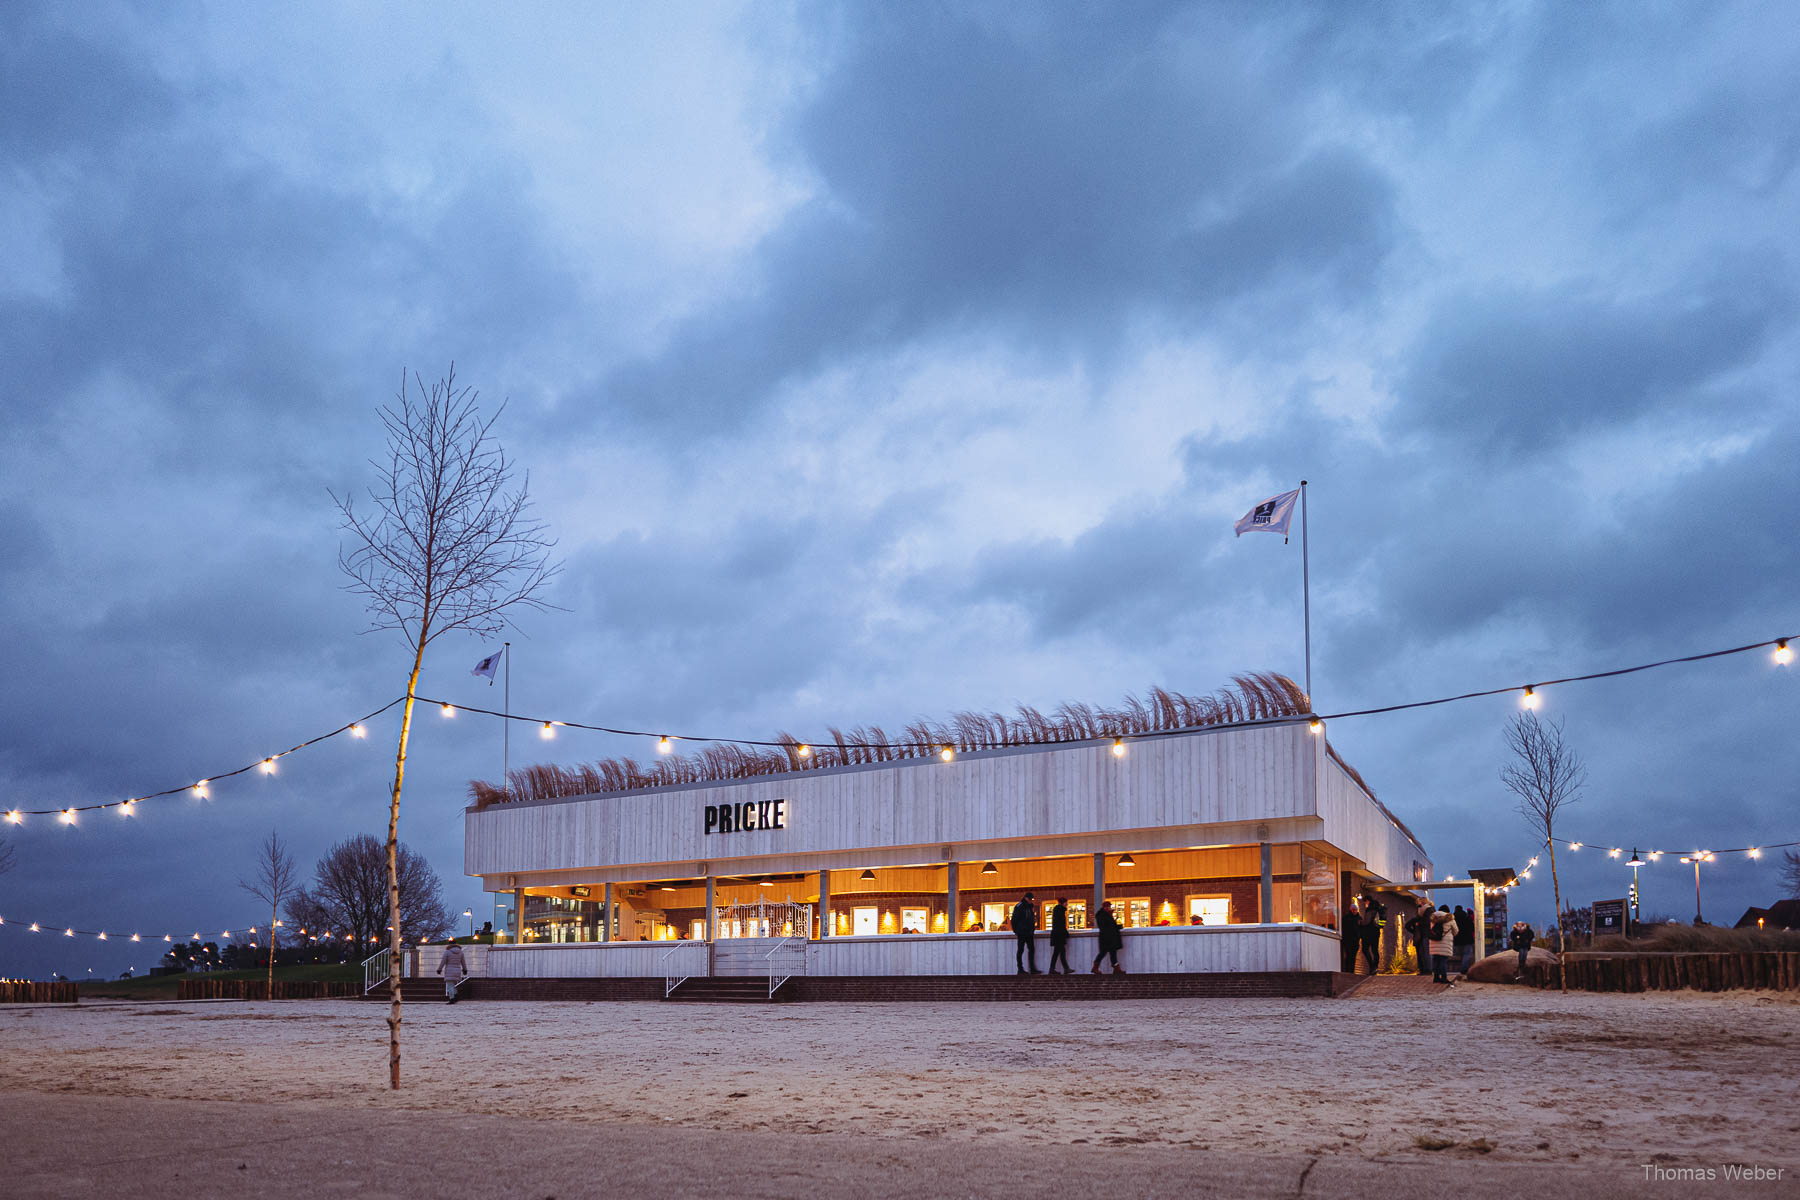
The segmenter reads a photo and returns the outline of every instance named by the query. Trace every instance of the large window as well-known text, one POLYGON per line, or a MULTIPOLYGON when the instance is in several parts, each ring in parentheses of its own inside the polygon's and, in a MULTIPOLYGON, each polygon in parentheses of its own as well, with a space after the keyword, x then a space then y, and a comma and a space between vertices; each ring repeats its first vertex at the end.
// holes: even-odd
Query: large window
POLYGON ((922 934, 927 932, 928 910, 922 907, 902 907, 900 911, 900 932, 905 933, 913 933, 922 934))
POLYGON ((1187 925, 1226 925, 1231 923, 1231 895, 1191 895, 1187 897, 1187 925))
POLYGON ((879 932, 879 910, 873 906, 856 906, 851 909, 852 924, 851 933, 856 936, 873 936, 879 932))

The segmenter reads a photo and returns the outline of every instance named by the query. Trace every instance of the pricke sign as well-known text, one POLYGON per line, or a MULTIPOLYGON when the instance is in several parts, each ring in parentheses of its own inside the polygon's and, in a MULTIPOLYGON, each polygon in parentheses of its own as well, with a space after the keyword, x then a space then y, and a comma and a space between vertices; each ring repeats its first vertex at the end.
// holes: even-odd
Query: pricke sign
POLYGON ((786 827, 786 799, 704 806, 704 835, 783 829, 786 827))

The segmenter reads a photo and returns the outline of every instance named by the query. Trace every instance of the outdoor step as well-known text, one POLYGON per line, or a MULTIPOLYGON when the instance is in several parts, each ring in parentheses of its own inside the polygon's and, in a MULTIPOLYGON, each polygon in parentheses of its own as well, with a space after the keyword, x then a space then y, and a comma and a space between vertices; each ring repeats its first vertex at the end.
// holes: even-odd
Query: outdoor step
MULTIPOLYGON (((437 978, 404 977, 401 981, 401 996, 404 1003, 444 1002, 446 998, 443 981, 437 978)), ((365 994, 364 998, 370 1000, 385 1001, 389 999, 389 991, 385 982, 365 994)), ((466 996, 470 985, 465 985, 463 990, 466 996)))
POLYGON ((797 990, 790 981, 778 988, 774 996, 770 997, 767 977, 695 977, 682 982, 664 999, 674 1002, 755 1003, 784 1002, 793 998, 797 990))

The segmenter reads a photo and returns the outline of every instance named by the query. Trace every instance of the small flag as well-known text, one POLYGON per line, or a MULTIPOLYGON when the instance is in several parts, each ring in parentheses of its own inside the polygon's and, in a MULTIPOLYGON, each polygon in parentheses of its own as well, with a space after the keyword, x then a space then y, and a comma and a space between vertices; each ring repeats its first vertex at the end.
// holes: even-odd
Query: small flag
POLYGON ((1235 524, 1236 535, 1241 536, 1247 532, 1273 532, 1287 537, 1294 508, 1300 493, 1298 488, 1272 497, 1258 504, 1235 524))
POLYGON ((492 654, 479 661, 472 670, 471 674, 478 676, 484 676, 492 680, 495 675, 496 668, 505 651, 500 651, 492 654))

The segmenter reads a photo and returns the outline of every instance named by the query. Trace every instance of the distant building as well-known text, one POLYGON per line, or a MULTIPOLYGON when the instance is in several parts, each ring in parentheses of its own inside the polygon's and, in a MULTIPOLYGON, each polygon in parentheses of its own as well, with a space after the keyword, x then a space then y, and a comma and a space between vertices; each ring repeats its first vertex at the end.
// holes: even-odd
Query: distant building
POLYGON ((1800 929, 1800 897, 1780 900, 1767 908, 1750 907, 1736 924, 1737 928, 1760 928, 1776 930, 1800 929))

